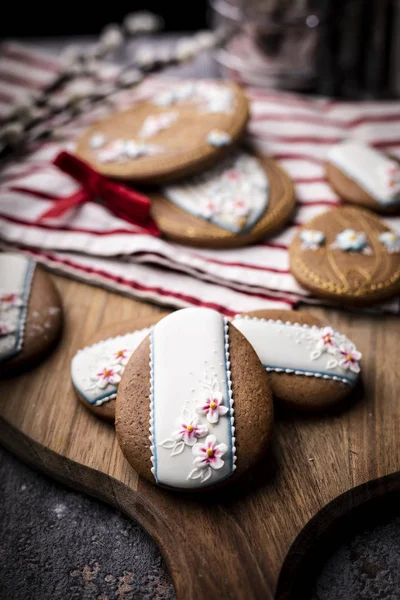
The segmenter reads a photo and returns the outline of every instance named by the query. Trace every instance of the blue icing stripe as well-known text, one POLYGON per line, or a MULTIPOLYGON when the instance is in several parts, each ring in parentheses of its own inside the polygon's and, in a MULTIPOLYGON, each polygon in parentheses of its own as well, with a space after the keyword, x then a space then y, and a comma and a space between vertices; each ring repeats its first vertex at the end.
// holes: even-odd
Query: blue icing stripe
POLYGON ((27 312, 32 280, 36 264, 33 260, 27 260, 28 264, 26 270, 22 298, 23 305, 20 307, 17 328, 15 334, 15 343, 10 353, 4 358, 0 358, 0 362, 3 362, 17 355, 20 351, 22 347, 25 327, 25 323, 27 312))
POLYGON ((306 374, 309 373, 315 376, 319 375, 322 377, 326 377, 330 379, 341 379, 344 383, 348 383, 351 385, 355 385, 355 380, 344 375, 340 375, 334 374, 328 372, 320 371, 316 371, 309 369, 306 370, 298 368, 294 369, 287 369, 284 367, 280 367, 271 365, 267 365, 263 364, 264 369, 268 370, 272 370, 278 372, 283 372, 296 374, 297 373, 302 373, 306 374))
POLYGON ((151 414, 151 418, 152 434, 153 440, 152 444, 155 450, 152 454, 154 461, 153 465, 154 469, 154 476, 157 483, 159 482, 157 471, 158 466, 157 461, 157 450, 156 452, 157 445, 156 440, 155 417, 155 409, 154 386, 154 332, 154 328, 151 333, 151 370, 150 374, 151 384, 151 408, 152 406, 151 414))
POLYGON ((81 397, 89 404, 93 406, 101 405, 109 400, 113 399, 113 397, 116 397, 117 389, 116 387, 93 399, 86 396, 84 392, 77 387, 73 381, 72 382, 73 386, 79 395, 81 397))

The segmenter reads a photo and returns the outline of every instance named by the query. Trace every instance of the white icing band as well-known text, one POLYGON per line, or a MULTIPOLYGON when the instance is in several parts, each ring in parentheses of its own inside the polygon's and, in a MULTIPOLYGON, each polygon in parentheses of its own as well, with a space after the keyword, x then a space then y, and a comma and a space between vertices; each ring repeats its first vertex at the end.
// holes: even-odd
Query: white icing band
POLYGON ((131 355, 150 331, 150 327, 127 334, 106 339, 78 351, 71 361, 71 376, 73 385, 80 396, 90 404, 98 406, 116 397, 118 385, 125 367, 131 355))
POLYGON ((22 348, 25 328, 25 323, 32 280, 35 267, 35 263, 18 254, 0 254, 0 362, 8 359, 19 353, 22 348))
POLYGON ((391 160, 381 153, 366 145, 356 142, 343 142, 332 147, 327 154, 327 160, 354 181, 378 202, 384 205, 396 204, 400 202, 400 167, 395 161, 391 160))
POLYGON ((152 472, 157 482, 170 487, 192 489, 213 485, 231 476, 235 469, 236 455, 234 432, 233 402, 229 355, 228 321, 217 312, 203 308, 191 308, 178 311, 165 318, 154 326, 151 339, 150 358, 151 387, 150 396, 150 438, 153 465, 152 472))
POLYGON ((164 188, 163 193, 171 202, 193 215, 209 221, 229 231, 242 233, 250 229, 260 218, 264 213, 268 204, 268 190, 269 184, 267 176, 257 159, 243 151, 229 156, 210 169, 181 183, 164 188))
POLYGON ((269 320, 237 315, 232 321, 234 325, 248 340, 252 345, 266 370, 336 380, 353 386, 357 380, 360 369, 358 362, 362 356, 347 337, 329 327, 321 327, 304 325, 276 320, 269 320))

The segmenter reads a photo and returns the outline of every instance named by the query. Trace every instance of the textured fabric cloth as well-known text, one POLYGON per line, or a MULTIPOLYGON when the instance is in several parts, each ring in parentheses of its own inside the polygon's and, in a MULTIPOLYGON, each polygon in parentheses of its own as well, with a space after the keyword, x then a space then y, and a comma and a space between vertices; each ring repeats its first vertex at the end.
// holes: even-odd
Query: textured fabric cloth
MULTIPOLYGON (((298 226, 327 209, 338 205, 339 199, 325 180, 323 163, 327 150, 332 144, 349 137, 367 142, 375 147, 400 157, 400 102, 382 102, 346 103, 298 96, 294 94, 271 92, 248 89, 247 94, 251 104, 251 119, 248 129, 248 137, 255 146, 278 160, 294 182, 298 208, 293 221, 278 235, 253 246, 234 250, 212 250, 192 249, 144 234, 139 228, 119 219, 97 203, 90 202, 49 223, 35 223, 36 219, 58 199, 71 194, 80 189, 76 182, 56 169, 50 162, 62 148, 73 149, 77 135, 88 125, 110 112, 110 106, 103 103, 88 114, 68 122, 63 114, 55 117, 50 124, 57 128, 58 142, 35 144, 22 162, 9 164, 0 173, 0 237, 6 249, 13 245, 20 248, 51 269, 66 273, 82 280, 146 299, 178 307, 197 305, 213 307, 227 315, 246 310, 266 308, 291 308, 300 302, 315 303, 321 302, 299 286, 289 271, 287 248, 298 226)), ((33 52, 6 43, 3 47, 9 71, 4 78, 0 69, 0 95, 3 111, 11 88, 38 88, 44 80, 38 75, 43 69, 47 76, 54 76, 54 61, 51 62, 50 74, 33 52), (19 70, 18 80, 10 79, 14 62, 19 70), (25 55, 31 61, 24 67, 25 55)), ((135 90, 122 92, 114 97, 112 110, 125 107, 169 83, 151 78, 135 90)), ((396 299, 380 307, 398 313, 400 300, 396 299)), ((400 232, 400 218, 389 218, 388 222, 396 231, 400 232)))

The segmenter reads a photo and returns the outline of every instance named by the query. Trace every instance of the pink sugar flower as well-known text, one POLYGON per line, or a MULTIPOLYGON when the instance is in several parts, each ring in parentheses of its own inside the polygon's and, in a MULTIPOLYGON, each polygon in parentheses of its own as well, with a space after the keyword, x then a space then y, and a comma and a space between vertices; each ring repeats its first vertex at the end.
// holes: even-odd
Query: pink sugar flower
POLYGON ((114 385, 114 386, 118 385, 121 380, 120 371, 119 367, 104 367, 101 371, 96 374, 96 377, 92 378, 96 381, 96 385, 100 388, 103 389, 110 385, 114 385))
POLYGON ((120 349, 115 352, 113 356, 114 363, 123 365, 124 366, 126 365, 130 357, 129 351, 126 349, 120 349))
POLYGON ((0 337, 3 336, 7 335, 12 332, 11 331, 8 325, 6 324, 0 323, 0 337))
POLYGON ((321 351, 325 351, 329 353, 335 353, 336 348, 335 339, 335 334, 334 330, 330 327, 325 327, 322 329, 321 336, 317 343, 317 349, 321 351))
POLYGON ((13 293, 5 293, 0 296, 0 305, 5 309, 22 306, 23 302, 22 300, 17 294, 13 293))
POLYGON ((213 424, 218 423, 219 417, 224 415, 228 412, 228 408, 223 405, 222 392, 212 392, 208 398, 198 406, 196 408, 196 413, 206 415, 208 421, 213 424))
POLYGON ((359 361, 363 355, 359 351, 358 352, 353 344, 341 344, 339 348, 339 353, 343 358, 339 362, 340 367, 345 370, 349 369, 355 373, 359 373, 360 371, 359 361))
POLYGON ((228 449, 227 445, 223 443, 217 444, 217 438, 213 435, 208 435, 204 443, 198 443, 193 446, 192 451, 195 457, 193 464, 196 469, 206 469, 208 466, 215 470, 222 468, 224 464, 224 460, 222 460, 222 456, 224 456, 228 449))
POLYGON ((230 169, 225 173, 225 177, 233 181, 240 179, 241 175, 240 171, 236 169, 230 169))
POLYGON ((190 420, 182 423, 177 431, 172 434, 173 439, 177 441, 182 441, 188 446, 194 446, 199 438, 206 436, 208 432, 208 428, 204 425, 199 425, 197 417, 195 417, 190 420))

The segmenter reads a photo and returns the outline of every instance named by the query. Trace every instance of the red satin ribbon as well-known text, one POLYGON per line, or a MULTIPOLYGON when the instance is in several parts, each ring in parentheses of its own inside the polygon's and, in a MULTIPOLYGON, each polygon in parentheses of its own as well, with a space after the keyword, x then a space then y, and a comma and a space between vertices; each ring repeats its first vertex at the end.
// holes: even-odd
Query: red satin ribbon
POLYGON ((81 184, 83 189, 67 197, 57 200, 50 209, 43 213, 37 220, 39 222, 45 219, 59 217, 72 208, 88 201, 99 201, 118 217, 142 228, 152 235, 161 235, 150 214, 151 202, 149 198, 132 189, 111 180, 93 170, 88 164, 68 152, 62 151, 53 161, 56 166, 81 184))

